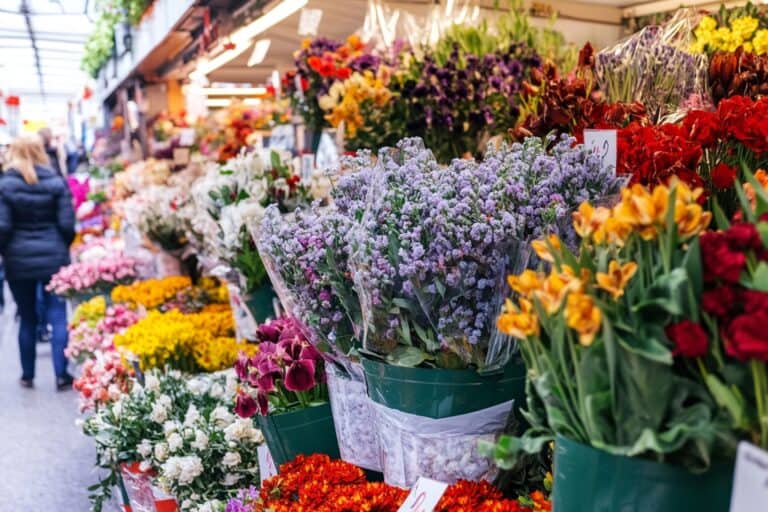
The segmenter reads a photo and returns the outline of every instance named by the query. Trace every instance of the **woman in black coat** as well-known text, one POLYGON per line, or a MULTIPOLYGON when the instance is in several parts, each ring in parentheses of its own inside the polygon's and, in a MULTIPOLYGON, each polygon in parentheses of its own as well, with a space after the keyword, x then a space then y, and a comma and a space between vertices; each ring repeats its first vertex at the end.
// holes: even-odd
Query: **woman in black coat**
POLYGON ((52 328, 52 352, 57 388, 61 390, 71 388, 72 378, 67 372, 67 360, 64 354, 68 339, 67 331, 66 304, 61 298, 46 291, 42 293, 46 318, 38 318, 36 305, 39 298, 37 291, 47 285, 52 275, 69 263, 69 246, 74 237, 75 220, 70 191, 64 179, 50 167, 42 142, 36 137, 22 137, 13 141, 9 149, 9 160, 6 170, 0 178, 0 247, 8 283, 17 306, 20 318, 19 341, 22 370, 21 385, 32 388, 35 375, 36 335, 38 325, 50 324, 52 328))

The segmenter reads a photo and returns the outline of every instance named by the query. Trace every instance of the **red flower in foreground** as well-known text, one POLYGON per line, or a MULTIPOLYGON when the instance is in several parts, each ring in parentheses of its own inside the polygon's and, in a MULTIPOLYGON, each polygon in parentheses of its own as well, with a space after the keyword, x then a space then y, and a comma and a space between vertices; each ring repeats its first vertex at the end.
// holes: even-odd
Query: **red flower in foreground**
POLYGON ((723 135, 723 131, 717 113, 695 110, 697 111, 690 111, 682 121, 683 128, 690 138, 696 141, 703 147, 708 148, 714 146, 723 135))
POLYGON ((673 351, 673 355, 681 355, 684 357, 692 358, 704 356, 708 350, 708 338, 707 334, 699 324, 686 319, 677 323, 668 325, 665 329, 665 333, 670 340, 675 344, 673 351))
POLYGON ((757 359, 768 362, 768 316, 768 311, 763 310, 741 315, 731 321, 724 333, 726 352, 731 356, 741 360, 757 359))
POLYGON ((720 189, 726 189, 733 186, 737 173, 736 168, 728 165, 720 161, 712 170, 711 173, 712 183, 715 188, 720 189))
POLYGON ((706 282, 713 282, 720 279, 726 282, 734 283, 738 283, 742 272, 746 263, 746 257, 743 253, 732 250, 724 234, 720 232, 704 232, 700 238, 704 267, 704 277, 706 282))

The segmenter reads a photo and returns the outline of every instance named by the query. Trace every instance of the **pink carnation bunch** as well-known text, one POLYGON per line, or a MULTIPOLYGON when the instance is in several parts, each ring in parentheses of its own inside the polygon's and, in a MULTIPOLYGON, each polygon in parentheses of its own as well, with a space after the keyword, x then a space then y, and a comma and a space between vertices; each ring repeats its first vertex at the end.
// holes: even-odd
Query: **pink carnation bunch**
POLYGON ((106 404, 116 400, 130 389, 130 373, 124 365, 118 352, 113 351, 96 352, 94 358, 87 360, 83 366, 81 376, 75 380, 73 386, 80 394, 80 412, 93 409, 100 405, 106 404))
POLYGON ((133 258, 122 256, 116 256, 98 260, 74 263, 61 268, 51 279, 46 289, 60 296, 70 297, 82 294, 88 294, 104 292, 119 284, 126 284, 137 278, 137 261, 133 258))
POLYGON ((310 406, 327 400, 326 377, 321 354, 307 339, 302 332, 301 325, 294 318, 284 317, 261 325, 256 332, 259 342, 259 350, 252 358, 241 352, 235 365, 235 369, 242 386, 238 394, 235 409, 236 413, 242 417, 251 417, 257 412, 265 416, 269 413, 279 413, 310 406))
POLYGON ((80 362, 92 357, 98 351, 107 351, 114 350, 113 339, 116 334, 120 334, 128 327, 136 323, 141 317, 137 312, 123 305, 119 304, 107 308, 105 316, 92 326, 86 322, 82 322, 70 328, 68 345, 65 351, 65 355, 80 362))

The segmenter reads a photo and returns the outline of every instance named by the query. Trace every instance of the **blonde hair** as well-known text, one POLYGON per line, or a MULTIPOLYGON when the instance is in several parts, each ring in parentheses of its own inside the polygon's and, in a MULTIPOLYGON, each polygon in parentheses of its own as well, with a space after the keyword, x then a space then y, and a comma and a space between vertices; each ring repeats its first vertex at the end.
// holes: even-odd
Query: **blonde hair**
POLYGON ((38 182, 37 174, 34 165, 50 165, 49 159, 46 153, 42 142, 39 136, 21 136, 12 141, 9 148, 9 156, 8 169, 15 169, 20 173, 27 184, 34 184, 38 182))

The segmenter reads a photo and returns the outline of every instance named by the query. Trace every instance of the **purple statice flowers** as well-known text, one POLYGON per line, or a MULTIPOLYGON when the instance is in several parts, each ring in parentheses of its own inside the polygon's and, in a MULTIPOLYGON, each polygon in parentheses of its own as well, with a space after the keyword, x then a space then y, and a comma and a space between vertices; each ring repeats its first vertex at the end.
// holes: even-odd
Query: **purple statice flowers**
POLYGON ((366 349, 383 354, 393 363, 408 364, 430 363, 437 366, 485 366, 490 339, 498 340, 493 323, 500 306, 505 277, 521 256, 520 243, 567 224, 563 221, 580 202, 613 192, 618 184, 611 171, 601 169, 600 159, 574 144, 573 138, 532 139, 489 152, 483 162, 456 159, 447 167, 441 167, 419 139, 404 139, 395 150, 385 150, 362 173, 369 173, 368 200, 364 215, 352 235, 354 250, 351 263, 364 318, 366 349))
POLYGON ((225 508, 225 512, 253 512, 255 504, 259 498, 259 489, 253 485, 248 488, 239 490, 236 497, 230 499, 225 508))

